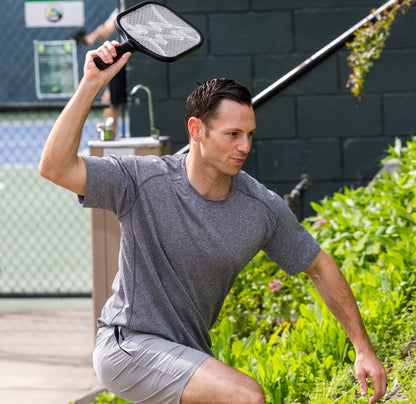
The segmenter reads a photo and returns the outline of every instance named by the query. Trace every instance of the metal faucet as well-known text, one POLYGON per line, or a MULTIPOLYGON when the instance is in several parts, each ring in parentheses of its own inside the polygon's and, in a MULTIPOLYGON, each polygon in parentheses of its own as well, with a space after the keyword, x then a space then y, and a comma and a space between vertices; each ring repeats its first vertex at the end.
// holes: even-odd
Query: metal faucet
POLYGON ((134 96, 137 92, 139 89, 143 89, 147 94, 148 98, 149 115, 150 125, 150 135, 152 138, 159 139, 159 130, 154 124, 153 105, 151 92, 149 88, 141 84, 136 84, 138 85, 134 86, 129 95, 134 96))

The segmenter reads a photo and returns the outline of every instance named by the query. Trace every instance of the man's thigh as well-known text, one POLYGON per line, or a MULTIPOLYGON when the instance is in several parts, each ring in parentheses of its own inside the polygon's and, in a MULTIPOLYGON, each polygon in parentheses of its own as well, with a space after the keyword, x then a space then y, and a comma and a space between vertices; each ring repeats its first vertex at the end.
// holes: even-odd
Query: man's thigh
POLYGON ((94 367, 100 381, 105 387, 118 396, 133 403, 162 404, 179 404, 183 390, 191 377, 200 364, 208 358, 207 354, 201 352, 161 338, 157 336, 135 333, 120 327, 121 333, 117 340, 112 326, 99 332, 94 350, 94 367))
POLYGON ((213 358, 209 357, 199 366, 190 379, 183 392, 181 399, 181 404, 243 404, 265 404, 265 399, 264 394, 262 389, 256 381, 247 375, 213 358))

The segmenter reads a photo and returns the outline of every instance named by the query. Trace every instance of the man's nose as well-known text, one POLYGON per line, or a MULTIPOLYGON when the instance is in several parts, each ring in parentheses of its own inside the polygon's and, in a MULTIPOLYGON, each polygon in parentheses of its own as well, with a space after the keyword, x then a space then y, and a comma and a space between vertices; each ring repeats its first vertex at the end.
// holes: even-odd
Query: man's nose
POLYGON ((250 152, 251 146, 252 141, 251 136, 245 135, 243 136, 242 136, 238 146, 238 151, 242 153, 247 154, 250 152))

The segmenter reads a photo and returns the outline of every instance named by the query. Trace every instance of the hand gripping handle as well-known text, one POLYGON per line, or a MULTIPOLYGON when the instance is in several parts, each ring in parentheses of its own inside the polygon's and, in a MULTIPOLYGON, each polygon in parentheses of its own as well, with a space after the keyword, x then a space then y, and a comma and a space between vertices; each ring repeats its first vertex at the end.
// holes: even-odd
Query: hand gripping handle
POLYGON ((102 59, 98 56, 95 56, 93 60, 97 67, 101 70, 103 70, 107 68, 120 59, 123 54, 127 52, 133 52, 135 51, 135 47, 133 45, 130 41, 125 41, 127 42, 123 42, 120 46, 116 47, 117 56, 113 59, 113 63, 108 64, 104 63, 102 59))

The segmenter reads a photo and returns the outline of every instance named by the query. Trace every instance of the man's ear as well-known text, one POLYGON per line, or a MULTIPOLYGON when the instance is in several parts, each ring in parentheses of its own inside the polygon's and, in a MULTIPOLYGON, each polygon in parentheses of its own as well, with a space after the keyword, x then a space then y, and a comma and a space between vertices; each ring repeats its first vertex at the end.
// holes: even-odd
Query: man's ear
POLYGON ((191 139, 197 142, 199 142, 201 137, 202 127, 202 121, 198 118, 194 117, 190 117, 188 121, 188 131, 191 139))

